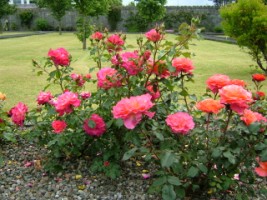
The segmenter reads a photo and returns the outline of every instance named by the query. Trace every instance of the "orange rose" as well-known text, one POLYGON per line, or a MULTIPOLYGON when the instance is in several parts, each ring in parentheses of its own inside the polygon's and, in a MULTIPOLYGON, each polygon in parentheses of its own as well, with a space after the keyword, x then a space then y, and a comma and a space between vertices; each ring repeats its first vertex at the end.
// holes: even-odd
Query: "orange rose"
POLYGON ((230 84, 231 82, 230 78, 228 76, 220 74, 216 74, 208 78, 208 80, 206 82, 208 88, 214 93, 218 93, 219 89, 223 88, 225 86, 230 84))
POLYGON ((197 109, 207 113, 214 113, 216 114, 225 106, 221 104, 218 100, 210 99, 206 99, 201 101, 196 104, 197 109))
POLYGON ((241 120, 243 120, 247 126, 248 126, 253 123, 257 121, 257 118, 254 112, 250 110, 246 109, 245 111, 244 109, 243 117, 242 115, 241 120))
POLYGON ((4 101, 6 99, 6 95, 0 92, 0 100, 4 101))

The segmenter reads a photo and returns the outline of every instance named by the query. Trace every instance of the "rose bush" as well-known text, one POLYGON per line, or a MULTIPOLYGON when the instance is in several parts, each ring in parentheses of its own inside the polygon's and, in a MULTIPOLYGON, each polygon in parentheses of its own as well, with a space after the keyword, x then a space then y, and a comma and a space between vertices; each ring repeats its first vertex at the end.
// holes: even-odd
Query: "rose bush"
POLYGON ((168 41, 162 27, 157 27, 145 34, 146 40, 142 37, 137 39, 138 50, 126 52, 124 35, 95 32, 91 37, 90 55, 96 63, 96 67, 90 69, 88 75, 74 74, 71 65, 71 57, 69 52, 63 48, 49 51, 45 64, 41 66, 38 62, 32 61, 38 75, 47 74, 49 83, 37 97, 38 108, 29 111, 25 105, 20 103, 9 112, 11 117, 15 124, 22 126, 26 116, 27 122, 33 126, 28 129, 28 138, 45 147, 49 150, 48 158, 42 159, 47 170, 53 170, 62 168, 63 159, 77 159, 83 155, 92 158, 91 170, 104 173, 113 179, 120 174, 120 163, 133 157, 143 162, 147 162, 156 172, 152 174, 143 174, 143 177, 153 179, 149 192, 161 192, 162 198, 169 200, 188 197, 204 199, 209 198, 226 196, 242 199, 253 196, 256 192, 265 190, 255 190, 255 185, 258 177, 266 175, 267 143, 265 139, 267 106, 265 96, 260 94, 260 89, 264 78, 258 75, 252 77, 256 88, 251 92, 248 85, 241 80, 234 79, 222 74, 216 74, 207 79, 207 92, 199 99, 187 89, 186 83, 193 80, 193 71, 196 67, 190 59, 190 54, 187 50, 190 40, 196 36, 197 29, 194 23, 190 25, 183 24, 180 28, 180 33, 174 42, 168 41), (61 94, 51 94, 47 90, 50 84, 58 84, 61 90, 61 94), (98 91, 84 91, 86 82, 96 83, 98 91), (103 63, 110 66, 103 68, 103 63))

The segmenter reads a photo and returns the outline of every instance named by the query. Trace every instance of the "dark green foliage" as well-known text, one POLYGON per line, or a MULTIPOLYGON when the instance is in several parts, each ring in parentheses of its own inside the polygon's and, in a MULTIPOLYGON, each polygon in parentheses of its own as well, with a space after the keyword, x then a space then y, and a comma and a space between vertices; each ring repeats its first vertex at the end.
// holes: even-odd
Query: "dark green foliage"
POLYGON ((220 13, 223 19, 222 25, 226 34, 231 37, 236 39, 239 46, 247 50, 248 52, 256 62, 258 66, 263 72, 267 74, 267 37, 266 33, 267 27, 267 7, 262 0, 239 0, 238 3, 234 4, 221 8, 220 13))
POLYGON ((0 0, 0 32, 1 34, 3 29, 2 25, 1 20, 5 15, 8 15, 14 13, 16 10, 17 9, 13 6, 9 5, 9 0, 0 0))
POLYGON ((35 22, 36 24, 36 29, 39 31, 49 31, 53 30, 53 27, 50 26, 47 20, 42 18, 38 18, 38 20, 37 18, 35 22))
POLYGON ((34 16, 33 12, 30 10, 24 10, 18 14, 20 15, 19 16, 21 21, 21 25, 24 26, 26 26, 29 30, 31 27, 32 21, 34 16))
POLYGON ((121 2, 117 2, 119 3, 112 5, 109 11, 107 16, 110 27, 111 32, 112 31, 115 31, 117 27, 117 23, 121 20, 121 6, 122 8, 121 2))

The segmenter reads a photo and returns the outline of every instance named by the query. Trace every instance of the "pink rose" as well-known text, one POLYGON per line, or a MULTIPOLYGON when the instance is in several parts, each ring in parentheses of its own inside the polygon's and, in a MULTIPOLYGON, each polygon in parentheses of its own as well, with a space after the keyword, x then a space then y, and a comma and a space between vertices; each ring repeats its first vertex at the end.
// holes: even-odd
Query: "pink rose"
POLYGON ((108 68, 102 68, 102 69, 98 71, 97 75, 98 83, 97 82, 98 87, 105 89, 109 89, 113 87, 120 87, 121 85, 121 75, 119 74, 118 73, 116 69, 110 68, 106 67, 108 68))
POLYGON ((14 123, 19 126, 23 126, 24 121, 26 116, 26 114, 28 111, 28 107, 24 104, 21 102, 19 102, 15 107, 11 108, 11 109, 8 114, 9 114, 9 117, 10 115, 13 122, 14 123))
POLYGON ((148 92, 152 97, 151 99, 152 101, 160 98, 161 94, 160 93, 159 88, 157 84, 151 85, 153 84, 149 84, 146 88, 148 91, 148 92))
POLYGON ((62 120, 63 121, 59 120, 56 120, 52 122, 52 127, 54 130, 52 131, 58 134, 63 132, 67 126, 66 122, 62 120))
POLYGON ((78 95, 72 92, 68 92, 68 91, 59 96, 53 103, 54 107, 55 105, 56 110, 59 114, 60 116, 65 114, 66 113, 71 113, 73 111, 73 107, 78 107, 80 106, 81 100, 78 99, 78 95))
POLYGON ((130 75, 136 75, 143 70, 141 66, 142 66, 140 62, 139 64, 139 56, 137 51, 133 51, 135 52, 126 52, 122 54, 121 55, 122 62, 121 66, 126 69, 127 73, 130 75))
POLYGON ((37 102, 39 105, 43 105, 47 103, 49 103, 49 102, 53 97, 51 93, 49 92, 40 92, 37 98, 37 102))
POLYGON ((107 47, 108 51, 121 51, 122 49, 123 44, 124 46, 124 41, 119 35, 115 34, 112 35, 108 38, 106 44, 107 42, 107 47))
POLYGON ((58 65, 63 66, 68 66, 70 63, 70 56, 66 49, 62 48, 59 48, 55 50, 50 49, 48 53, 48 57, 53 61, 56 66, 58 65))
POLYGON ((251 93, 246 90, 241 86, 235 85, 228 85, 219 90, 220 100, 220 102, 223 104, 229 104, 232 110, 240 114, 247 108, 250 107, 246 104, 253 102, 252 95, 251 93))
POLYGON ((96 114, 92 114, 90 118, 85 120, 84 123, 83 128, 88 135, 100 137, 106 130, 106 126, 104 121, 100 116, 96 114), (90 121, 92 121, 93 125, 93 127, 89 126, 90 121))
POLYGON ((151 118, 155 115, 153 114, 155 113, 149 112, 149 109, 153 107, 153 104, 151 100, 152 96, 149 94, 143 94, 145 95, 131 97, 129 98, 124 98, 117 103, 113 108, 112 110, 113 116, 115 119, 121 118, 123 121, 126 128, 130 129, 134 129, 137 124, 141 121, 143 115, 145 115, 151 118))
POLYGON ((146 38, 150 41, 155 42, 157 42, 163 38, 163 37, 156 29, 152 29, 146 33, 145 34, 146 38))
POLYGON ((70 76, 71 77, 73 81, 75 81, 78 86, 82 87, 84 85, 85 81, 83 76, 79 74, 72 73, 70 76))
POLYGON ((91 35, 91 39, 93 39, 99 41, 103 38, 103 34, 100 32, 96 32, 91 35))
POLYGON ((206 81, 206 83, 208 88, 214 93, 218 93, 219 89, 220 89, 227 85, 231 84, 231 81, 229 77, 225 75, 220 74, 216 74, 212 76, 206 81))
POLYGON ((177 75, 181 72, 187 73, 188 74, 192 74, 192 72, 194 68, 194 67, 191 60, 187 58, 174 58, 172 61, 172 65, 176 70, 177 71, 173 74, 177 75))
POLYGON ((91 97, 91 93, 89 92, 81 92, 80 95, 83 100, 87 99, 91 97))
POLYGON ((179 133, 183 135, 187 134, 188 132, 194 128, 195 124, 192 117, 188 113, 184 112, 176 112, 178 113, 168 115, 165 121, 166 121, 167 125, 171 128, 172 132, 176 134, 177 133, 179 133))
POLYGON ((266 124, 267 120, 264 116, 259 113, 251 111, 252 110, 245 109, 242 115, 241 120, 243 120, 246 125, 248 126, 252 124, 253 123, 258 122, 262 123, 260 122, 265 122, 266 124))

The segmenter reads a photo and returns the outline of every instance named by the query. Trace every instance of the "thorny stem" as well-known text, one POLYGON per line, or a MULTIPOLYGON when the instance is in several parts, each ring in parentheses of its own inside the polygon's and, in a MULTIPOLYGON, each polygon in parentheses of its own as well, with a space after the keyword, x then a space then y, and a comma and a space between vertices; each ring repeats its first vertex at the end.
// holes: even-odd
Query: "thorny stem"
POLYGON ((224 134, 225 135, 229 125, 230 120, 232 116, 232 111, 230 108, 229 112, 228 117, 226 124, 226 126, 223 132, 224 134))

